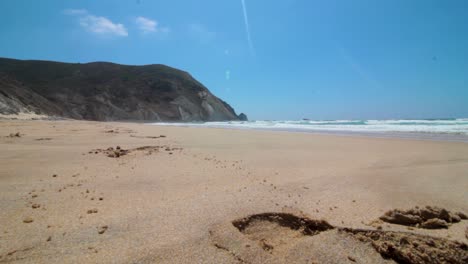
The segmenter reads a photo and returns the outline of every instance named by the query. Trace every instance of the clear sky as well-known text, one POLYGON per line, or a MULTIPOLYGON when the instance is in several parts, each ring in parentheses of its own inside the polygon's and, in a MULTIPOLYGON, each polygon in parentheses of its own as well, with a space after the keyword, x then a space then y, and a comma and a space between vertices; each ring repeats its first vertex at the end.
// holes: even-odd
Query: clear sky
POLYGON ((280 1, 262 0, 92 0, 74 1, 52 0, 0 0, 0 57, 78 62, 107 61, 125 64, 164 64, 188 71, 215 94, 229 103, 239 112, 244 112, 252 119, 356 119, 468 117, 468 1, 442 0, 322 0, 284 0, 280 1))

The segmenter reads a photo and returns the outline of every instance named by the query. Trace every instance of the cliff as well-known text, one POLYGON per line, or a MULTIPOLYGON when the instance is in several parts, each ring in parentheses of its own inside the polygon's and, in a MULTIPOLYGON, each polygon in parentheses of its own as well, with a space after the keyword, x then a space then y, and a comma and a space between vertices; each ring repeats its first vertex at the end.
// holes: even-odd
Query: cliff
POLYGON ((240 119, 231 106, 214 95, 204 86, 186 72, 160 64, 139 66, 121 65, 107 62, 79 63, 66 63, 46 61, 28 61, 0 58, 0 114, 17 114, 23 112, 31 112, 44 115, 78 119, 106 121, 115 120, 177 121, 223 121, 240 119))

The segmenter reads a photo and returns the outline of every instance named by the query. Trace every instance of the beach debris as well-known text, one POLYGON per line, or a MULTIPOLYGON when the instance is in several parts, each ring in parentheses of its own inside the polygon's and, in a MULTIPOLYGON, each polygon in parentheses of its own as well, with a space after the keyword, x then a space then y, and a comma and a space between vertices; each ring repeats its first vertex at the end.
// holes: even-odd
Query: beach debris
POLYGON ((387 212, 379 219, 388 223, 417 227, 429 229, 446 228, 452 223, 456 223, 461 221, 461 219, 466 219, 466 215, 460 212, 452 213, 445 209, 434 206, 427 206, 423 208, 416 207, 408 210, 395 209, 387 212))
POLYGON ((154 139, 163 138, 167 137, 165 135, 155 136, 142 136, 130 135, 130 137, 139 138, 147 138, 154 139))
MULTIPOLYGON (((34 248, 32 247, 26 247, 28 248, 20 249, 13 250, 7 253, 6 256, 11 256, 17 253, 20 253, 28 251, 34 248)), ((1 259, 3 263, 3 260, 2 260, 0 255, 0 261, 1 259)))
POLYGON ((108 227, 109 226, 106 225, 98 227, 98 234, 102 234, 106 232, 108 228, 108 227))
POLYGON ((98 209, 95 208, 87 210, 87 214, 89 214, 98 213, 98 209))
POLYGON ((132 130, 128 129, 123 129, 115 128, 117 129, 113 129, 105 130, 104 133, 118 134, 121 133, 136 133, 132 130))
POLYGON ((109 147, 105 152, 108 157, 116 158, 120 158, 119 157, 127 154, 129 152, 126 150, 124 150, 119 147, 121 146, 117 146, 116 149, 109 147))
POLYGON ((39 204, 32 204, 32 208, 35 209, 40 208, 41 205, 39 204))
POLYGON ((48 242, 50 242, 52 240, 52 236, 50 236, 45 240, 48 242))
POLYGON ((33 218, 29 217, 25 217, 23 220, 24 223, 32 223, 34 221, 33 218))
POLYGON ((98 253, 98 250, 95 248, 90 246, 89 248, 88 246, 88 250, 90 250, 94 252, 94 253, 98 253))
POLYGON ((159 152, 161 148, 162 149, 166 150, 164 151, 169 151, 171 155, 175 150, 182 150, 182 148, 176 147, 172 147, 164 145, 161 146, 144 146, 131 149, 124 149, 119 146, 116 146, 116 148, 110 147, 106 149, 95 149, 88 152, 90 154, 95 153, 93 154, 104 153, 107 157, 114 158, 118 158, 131 153, 134 152, 140 151, 145 152, 146 155, 150 155, 155 152, 159 152))
POLYGON ((15 133, 11 133, 6 137, 14 138, 18 138, 22 136, 20 133, 21 132, 17 132, 15 133))
POLYGON ((38 138, 34 140, 38 141, 41 141, 52 140, 52 138, 38 138))

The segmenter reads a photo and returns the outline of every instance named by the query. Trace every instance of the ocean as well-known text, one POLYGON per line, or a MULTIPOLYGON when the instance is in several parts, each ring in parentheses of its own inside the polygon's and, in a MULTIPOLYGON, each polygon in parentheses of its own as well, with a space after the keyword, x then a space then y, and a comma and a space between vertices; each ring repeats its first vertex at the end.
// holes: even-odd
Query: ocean
POLYGON ((468 118, 456 118, 451 119, 438 119, 402 120, 288 120, 276 121, 272 120, 262 121, 241 121, 219 122, 183 123, 152 123, 156 125, 175 126, 208 127, 234 129, 249 129, 260 130, 283 131, 347 135, 356 135, 380 137, 414 138, 419 139, 459 141, 468 142, 468 118))

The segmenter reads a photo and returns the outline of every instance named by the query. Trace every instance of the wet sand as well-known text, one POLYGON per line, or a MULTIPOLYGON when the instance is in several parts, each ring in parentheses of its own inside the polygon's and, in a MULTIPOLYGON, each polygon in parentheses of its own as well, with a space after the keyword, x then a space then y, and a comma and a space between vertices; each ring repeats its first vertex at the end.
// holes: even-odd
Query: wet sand
POLYGON ((388 239, 393 234, 398 238, 405 237, 405 241, 432 241, 438 251, 460 246, 460 258, 466 257, 466 232, 468 221, 461 219, 442 228, 427 229, 417 225, 400 225, 379 220, 388 210, 436 206, 452 212, 468 212, 468 143, 386 138, 378 138, 227 129, 153 126, 141 124, 68 121, 0 121, 0 263, 275 263, 395 263, 391 257, 384 258, 378 250, 381 244, 363 239, 363 233, 388 239), (313 227, 294 224, 297 217, 307 223, 323 220, 332 228, 324 229, 322 224, 313 227), (232 224, 246 218, 254 219, 253 224, 242 230, 232 224), (274 218, 257 219, 256 214, 273 213, 274 218), (332 249, 333 257, 325 254, 332 249))

